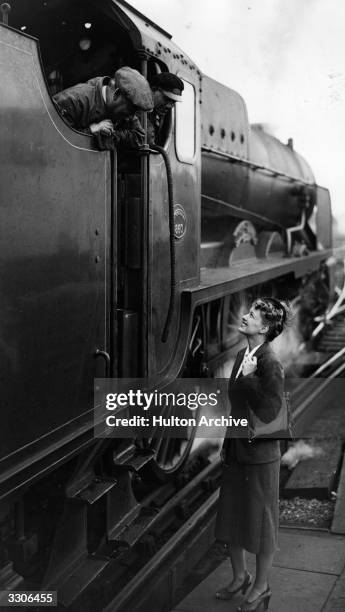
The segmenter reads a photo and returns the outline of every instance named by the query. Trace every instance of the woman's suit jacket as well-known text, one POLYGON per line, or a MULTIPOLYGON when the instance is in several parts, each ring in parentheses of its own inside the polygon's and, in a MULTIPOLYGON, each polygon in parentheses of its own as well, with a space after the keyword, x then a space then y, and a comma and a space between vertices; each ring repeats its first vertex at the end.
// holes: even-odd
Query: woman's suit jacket
MULTIPOLYGON (((257 367, 254 373, 245 376, 241 375, 236 379, 236 374, 242 362, 245 349, 240 350, 236 358, 229 382, 229 396, 231 404, 231 415, 235 418, 248 418, 248 405, 258 415, 263 422, 269 422, 276 417, 282 405, 284 388, 284 373, 282 365, 271 348, 269 343, 265 342, 255 353, 257 360, 257 367)), ((240 463, 249 464, 267 463, 280 458, 280 448, 278 440, 270 439, 258 439, 251 442, 246 438, 234 438, 234 429, 229 426, 223 445, 225 463, 230 464, 234 460, 240 463)))

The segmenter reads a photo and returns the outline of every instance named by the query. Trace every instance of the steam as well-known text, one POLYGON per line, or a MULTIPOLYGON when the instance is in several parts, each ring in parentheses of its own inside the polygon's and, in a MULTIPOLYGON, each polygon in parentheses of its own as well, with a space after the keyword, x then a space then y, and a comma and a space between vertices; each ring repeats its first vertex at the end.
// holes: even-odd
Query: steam
POLYGON ((303 338, 299 329, 299 308, 294 305, 294 317, 290 326, 286 327, 282 334, 277 337, 271 344, 273 349, 279 358, 283 365, 285 370, 290 369, 295 370, 296 364, 304 348, 303 338))
POLYGON ((299 440, 290 447, 286 453, 282 456, 281 463, 291 469, 295 468, 299 462, 309 459, 319 457, 323 455, 324 451, 319 447, 309 444, 302 440, 299 440))

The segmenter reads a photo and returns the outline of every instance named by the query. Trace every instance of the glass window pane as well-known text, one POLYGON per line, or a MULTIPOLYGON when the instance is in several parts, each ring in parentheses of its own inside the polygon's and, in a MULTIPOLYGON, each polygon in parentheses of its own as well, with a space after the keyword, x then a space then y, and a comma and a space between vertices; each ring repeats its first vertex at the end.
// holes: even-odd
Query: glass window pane
POLYGON ((192 161, 195 153, 195 91, 193 86, 184 80, 184 90, 182 94, 182 101, 175 104, 176 114, 176 145, 177 155, 180 161, 192 161))

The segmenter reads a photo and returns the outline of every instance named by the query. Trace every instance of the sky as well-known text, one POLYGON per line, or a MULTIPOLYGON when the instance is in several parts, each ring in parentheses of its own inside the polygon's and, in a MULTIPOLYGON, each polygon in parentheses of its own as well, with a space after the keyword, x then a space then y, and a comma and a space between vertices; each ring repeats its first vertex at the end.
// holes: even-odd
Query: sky
POLYGON ((330 189, 334 215, 345 229, 345 0, 130 0, 135 7, 170 33, 175 41, 193 60, 203 72, 239 92, 246 101, 250 123, 265 123, 270 132, 285 142, 292 136, 295 149, 308 161, 314 172, 317 183, 330 189))

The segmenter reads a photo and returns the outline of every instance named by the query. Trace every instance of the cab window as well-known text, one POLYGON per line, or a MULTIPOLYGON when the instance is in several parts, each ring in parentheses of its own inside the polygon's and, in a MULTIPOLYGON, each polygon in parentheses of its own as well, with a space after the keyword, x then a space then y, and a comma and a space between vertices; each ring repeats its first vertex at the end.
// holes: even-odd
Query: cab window
POLYGON ((195 142, 196 138, 195 131, 195 117, 196 113, 195 102, 195 90, 192 84, 184 80, 184 89, 181 102, 177 102, 175 105, 176 128, 175 126, 176 146, 176 151, 178 159, 183 162, 193 163, 195 152, 195 142))

